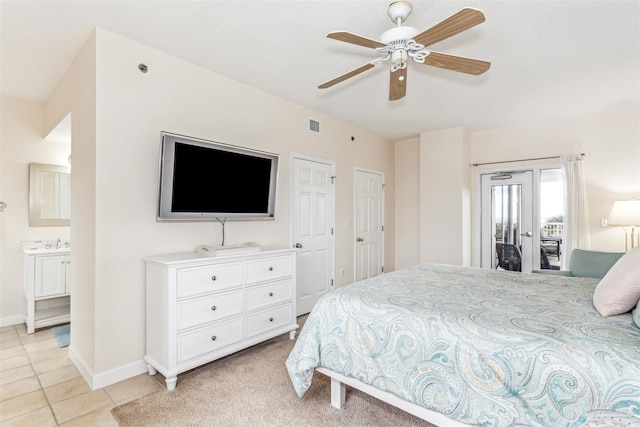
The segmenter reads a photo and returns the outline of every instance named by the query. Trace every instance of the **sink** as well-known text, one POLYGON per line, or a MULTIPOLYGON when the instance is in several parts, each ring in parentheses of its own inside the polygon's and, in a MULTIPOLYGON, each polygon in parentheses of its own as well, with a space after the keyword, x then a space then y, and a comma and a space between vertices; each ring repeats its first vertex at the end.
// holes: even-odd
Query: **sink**
POLYGON ((61 247, 56 248, 57 240, 51 241, 34 241, 22 242, 22 248, 24 253, 28 255, 54 254, 61 253, 70 253, 71 249, 70 241, 61 241, 61 247))

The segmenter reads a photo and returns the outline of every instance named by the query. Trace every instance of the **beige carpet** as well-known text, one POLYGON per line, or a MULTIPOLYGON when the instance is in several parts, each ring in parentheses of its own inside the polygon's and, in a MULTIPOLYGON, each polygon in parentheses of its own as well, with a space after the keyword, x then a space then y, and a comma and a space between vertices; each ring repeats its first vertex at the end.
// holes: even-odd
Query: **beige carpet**
POLYGON ((175 391, 169 391, 165 389, 117 407, 111 411, 121 426, 358 426, 432 426, 429 423, 347 386, 347 399, 342 411, 330 405, 330 379, 322 374, 316 373, 311 387, 302 399, 298 398, 289 379, 284 363, 294 344, 286 334, 207 365, 202 368, 180 376, 175 391))

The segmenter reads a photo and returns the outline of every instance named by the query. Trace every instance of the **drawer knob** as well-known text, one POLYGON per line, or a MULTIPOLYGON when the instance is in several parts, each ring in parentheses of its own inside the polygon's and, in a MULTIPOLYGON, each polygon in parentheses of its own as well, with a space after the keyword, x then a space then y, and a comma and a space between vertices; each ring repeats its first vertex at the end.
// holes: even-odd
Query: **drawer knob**
POLYGON ((271 297, 274 295, 273 292, 269 292, 268 296, 269 295, 271 297))
POLYGON ((216 281, 217 279, 217 278, 215 275, 211 277, 212 282, 213 281, 216 281))
POLYGON ((271 322, 273 322, 274 318, 272 317, 270 317, 269 320, 271 322))
POLYGON ((216 311, 217 308, 214 304, 211 308, 212 311, 216 311))
POLYGON ((211 339, 213 341, 214 341, 218 338, 216 336, 212 336, 211 339))
POLYGON ((268 269, 269 271, 273 271, 273 267, 269 267, 268 269))

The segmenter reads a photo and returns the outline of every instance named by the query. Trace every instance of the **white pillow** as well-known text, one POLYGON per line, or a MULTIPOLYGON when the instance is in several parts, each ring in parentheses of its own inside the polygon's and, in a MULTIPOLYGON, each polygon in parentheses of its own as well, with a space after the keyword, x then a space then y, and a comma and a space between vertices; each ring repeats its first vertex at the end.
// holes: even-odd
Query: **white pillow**
POLYGON ((601 280, 594 291, 593 299, 593 303, 597 311, 603 316, 609 316, 625 313, 634 307, 640 299, 640 247, 636 247, 625 254, 616 262, 601 280))

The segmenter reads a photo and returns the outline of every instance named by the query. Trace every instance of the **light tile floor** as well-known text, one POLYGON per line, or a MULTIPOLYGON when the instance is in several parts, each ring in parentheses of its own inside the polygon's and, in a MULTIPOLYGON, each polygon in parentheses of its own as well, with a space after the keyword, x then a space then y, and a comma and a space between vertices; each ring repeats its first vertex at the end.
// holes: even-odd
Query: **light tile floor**
POLYGON ((98 390, 92 390, 68 357, 68 348, 59 348, 49 328, 38 329, 35 334, 27 334, 25 324, 0 328, 0 427, 13 426, 27 427, 66 426, 119 426, 111 414, 111 408, 154 392, 164 386, 164 378, 160 375, 150 376, 146 373, 98 390))

